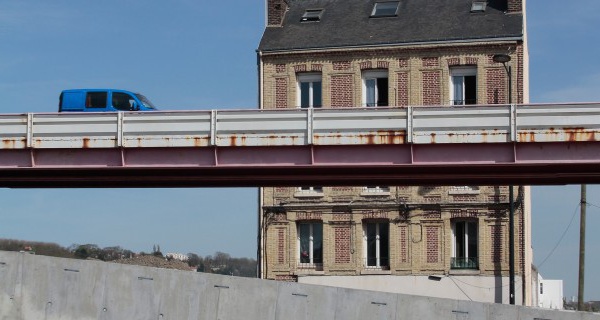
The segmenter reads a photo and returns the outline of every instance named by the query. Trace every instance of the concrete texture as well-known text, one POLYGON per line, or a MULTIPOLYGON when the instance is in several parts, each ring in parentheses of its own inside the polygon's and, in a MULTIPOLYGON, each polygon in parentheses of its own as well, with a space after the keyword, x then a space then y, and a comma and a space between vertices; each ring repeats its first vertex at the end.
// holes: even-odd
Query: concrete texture
POLYGON ((188 319, 236 319, 260 320, 281 319, 292 320, 325 319, 349 320, 356 319, 435 319, 540 320, 600 320, 600 314, 549 310, 534 308, 417 296, 254 279, 100 262, 38 256, 22 253, 0 251, 0 320, 25 320, 52 319, 71 320, 100 319, 104 320, 131 319, 183 320, 188 319))

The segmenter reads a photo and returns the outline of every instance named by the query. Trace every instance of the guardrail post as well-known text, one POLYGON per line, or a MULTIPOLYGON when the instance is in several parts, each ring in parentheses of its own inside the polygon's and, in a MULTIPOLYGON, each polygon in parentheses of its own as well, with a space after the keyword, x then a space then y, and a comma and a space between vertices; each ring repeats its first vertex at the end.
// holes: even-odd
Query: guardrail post
POLYGON ((217 142, 216 136, 217 128, 217 110, 211 110, 210 127, 210 145, 212 146, 216 146, 217 142))
POLYGON ((510 142, 517 142, 517 118, 516 105, 511 103, 510 108, 510 142))
POLYGON ((314 120, 314 112, 313 108, 306 108, 307 112, 307 143, 308 145, 312 145, 314 140, 313 124, 314 120))
POLYGON ((27 113, 27 123, 26 142, 26 147, 28 148, 32 148, 33 144, 32 140, 33 136, 33 114, 31 113, 27 113))
POLYGON ((408 143, 413 143, 414 139, 413 138, 413 108, 412 106, 408 106, 407 109, 407 120, 406 118, 407 124, 406 122, 407 128, 407 138, 406 138, 408 143))
POLYGON ((123 145, 123 131, 124 113, 122 112, 118 112, 117 115, 117 147, 122 147, 123 145))

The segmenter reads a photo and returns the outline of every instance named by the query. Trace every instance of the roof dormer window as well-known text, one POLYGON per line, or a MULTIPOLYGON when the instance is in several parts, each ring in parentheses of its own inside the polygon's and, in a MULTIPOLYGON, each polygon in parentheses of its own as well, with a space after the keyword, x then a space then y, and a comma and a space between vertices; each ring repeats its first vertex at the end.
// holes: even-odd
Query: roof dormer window
POLYGON ((324 10, 322 9, 307 9, 303 15, 301 19, 301 22, 316 22, 320 21, 322 14, 324 10))
POLYGON ((471 9, 472 14, 473 13, 481 13, 485 12, 486 6, 486 1, 473 1, 471 9))
POLYGON ((374 5, 371 15, 371 17, 392 17, 397 15, 399 1, 388 1, 384 2, 376 2, 374 5))

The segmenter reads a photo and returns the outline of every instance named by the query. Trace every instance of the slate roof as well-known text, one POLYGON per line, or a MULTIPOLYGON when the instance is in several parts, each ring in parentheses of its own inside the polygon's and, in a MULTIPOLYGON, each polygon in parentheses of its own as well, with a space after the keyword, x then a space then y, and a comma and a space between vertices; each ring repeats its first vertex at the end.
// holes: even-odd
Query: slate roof
POLYGON ((361 46, 396 45, 412 43, 448 41, 474 41, 478 39, 503 38, 523 38, 523 15, 519 13, 505 13, 507 0, 488 0, 486 11, 482 13, 471 13, 472 0, 400 0, 397 17, 370 18, 375 0, 288 0, 289 7, 282 26, 267 27, 260 42, 258 51, 279 51, 361 46), (320 22, 301 22, 301 17, 307 9, 324 9, 320 22))

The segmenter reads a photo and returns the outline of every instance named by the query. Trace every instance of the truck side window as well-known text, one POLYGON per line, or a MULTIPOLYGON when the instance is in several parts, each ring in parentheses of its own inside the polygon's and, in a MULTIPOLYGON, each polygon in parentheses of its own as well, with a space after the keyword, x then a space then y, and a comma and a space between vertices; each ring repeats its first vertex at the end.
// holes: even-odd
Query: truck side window
POLYGON ((86 98, 86 103, 85 103, 87 108, 106 108, 107 98, 107 92, 88 92, 86 98))
POLYGON ((135 101, 133 97, 126 93, 117 92, 113 92, 112 95, 112 104, 115 109, 123 111, 127 111, 132 110, 132 106, 134 101, 135 101))

